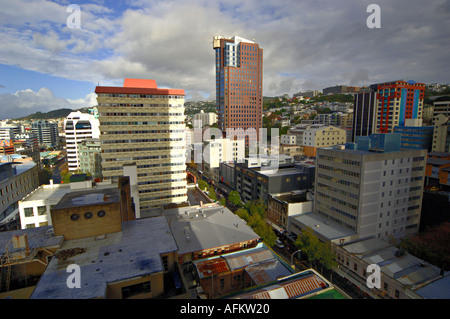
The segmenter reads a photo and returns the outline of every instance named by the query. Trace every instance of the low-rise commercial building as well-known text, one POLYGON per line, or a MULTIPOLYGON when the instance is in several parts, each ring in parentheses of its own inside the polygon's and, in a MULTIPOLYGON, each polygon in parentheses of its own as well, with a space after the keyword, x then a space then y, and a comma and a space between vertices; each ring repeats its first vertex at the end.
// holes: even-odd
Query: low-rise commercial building
POLYGON ((14 155, 8 159, 13 161, 2 161, 0 164, 0 228, 3 230, 15 229, 20 226, 19 211, 19 201, 38 187, 39 183, 38 172, 38 167, 31 159, 24 156, 14 155))
POLYGON ((221 182, 222 182, 240 193, 241 199, 244 203, 254 200, 260 200, 267 204, 269 198, 269 194, 278 194, 298 190, 305 190, 313 188, 315 166, 301 163, 295 164, 292 157, 283 155, 277 156, 261 156, 257 159, 247 158, 244 163, 234 163, 234 165, 227 165, 225 164, 220 166, 221 182))

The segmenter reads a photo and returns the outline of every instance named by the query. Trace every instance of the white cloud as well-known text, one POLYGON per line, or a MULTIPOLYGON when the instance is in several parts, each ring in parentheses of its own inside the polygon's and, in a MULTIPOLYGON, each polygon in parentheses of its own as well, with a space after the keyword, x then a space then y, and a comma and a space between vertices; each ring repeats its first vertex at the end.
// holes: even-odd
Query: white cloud
POLYGON ((15 118, 26 116, 36 112, 46 112, 57 109, 64 108, 78 109, 82 107, 93 106, 97 105, 95 92, 90 93, 83 98, 77 99, 67 99, 56 97, 50 89, 43 87, 36 92, 30 89, 21 90, 14 93, 6 93, 0 94, 0 119, 15 118))
POLYGON ((271 96, 297 92, 306 89, 322 89, 326 86, 355 83, 359 85, 407 77, 417 81, 448 82, 448 74, 441 71, 448 68, 447 55, 450 41, 448 13, 449 9, 448 1, 430 0, 425 7, 419 0, 388 1, 380 0, 382 28, 377 30, 368 29, 366 25, 366 8, 370 1, 350 0, 344 4, 330 0, 305 1, 289 0, 280 1, 232 0, 221 2, 201 0, 179 1, 152 1, 128 0, 129 8, 121 13, 114 8, 117 3, 98 1, 94 4, 81 4, 81 29, 70 29, 65 26, 68 2, 59 4, 46 1, 0 1, 0 63, 76 80, 105 83, 122 82, 125 77, 151 78, 156 80, 159 86, 185 89, 189 96, 215 96, 214 54, 211 37, 218 34, 229 36, 237 35, 257 41, 264 51, 264 95, 271 96))

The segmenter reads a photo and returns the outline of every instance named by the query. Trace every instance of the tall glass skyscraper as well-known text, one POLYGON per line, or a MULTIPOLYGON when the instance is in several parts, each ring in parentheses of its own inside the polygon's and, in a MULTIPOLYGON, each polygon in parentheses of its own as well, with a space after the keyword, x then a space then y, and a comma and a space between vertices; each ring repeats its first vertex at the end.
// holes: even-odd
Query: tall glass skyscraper
POLYGON ((263 51, 256 42, 236 36, 229 38, 225 38, 221 36, 215 36, 213 40, 213 47, 215 51, 216 73, 216 103, 218 115, 218 121, 219 129, 225 134, 230 129, 235 129, 235 136, 239 139, 245 138, 247 146, 259 136, 260 128, 262 128, 262 108, 263 98, 262 93, 263 55, 263 51), (236 130, 242 128, 242 131, 236 130))

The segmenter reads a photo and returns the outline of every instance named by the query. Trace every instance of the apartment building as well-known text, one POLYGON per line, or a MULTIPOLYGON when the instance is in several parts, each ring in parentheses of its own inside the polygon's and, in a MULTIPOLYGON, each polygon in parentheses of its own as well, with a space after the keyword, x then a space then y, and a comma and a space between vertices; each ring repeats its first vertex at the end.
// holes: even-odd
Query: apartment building
POLYGON ((243 161, 245 157, 245 140, 231 140, 227 138, 218 138, 220 139, 208 140, 203 141, 203 171, 210 177, 215 181, 219 181, 219 166, 221 162, 226 162, 243 161))
POLYGON ((404 126, 406 119, 422 119, 423 101, 425 88, 425 84, 412 81, 395 81, 393 82, 382 83, 377 85, 376 115, 376 124, 374 133, 393 133, 394 127, 397 126, 404 126))
POLYGON ((291 134, 284 134, 282 135, 281 136, 281 140, 280 138, 281 145, 298 145, 297 140, 297 135, 291 134))
POLYGON ((39 186, 38 171, 38 166, 29 158, 24 158, 20 155, 14 157, 16 161, 2 162, 0 164, 0 226, 1 230, 5 230, 15 228, 20 225, 19 214, 19 201, 34 190, 39 186))
POLYGON ((95 116, 78 111, 76 112, 71 112, 64 121, 64 129, 66 138, 67 158, 69 171, 75 171, 80 169, 79 148, 79 144, 86 139, 99 138, 100 134, 99 125, 99 121, 95 116))
POLYGON ((318 148, 327 147, 335 145, 345 144, 347 140, 347 134, 346 130, 332 126, 328 126, 323 124, 315 124, 317 125, 312 125, 306 128, 303 135, 303 151, 305 156, 311 157, 315 157, 318 148))
POLYGON ((35 121, 31 123, 32 131, 38 138, 39 144, 42 145, 54 147, 58 145, 59 139, 58 124, 56 123, 45 120, 38 120, 40 121, 35 121))
POLYGON ((0 140, 13 140, 15 139, 15 135, 20 133, 20 130, 18 126, 12 125, 0 125, 0 140))
POLYGON ((215 123, 217 122, 217 114, 212 112, 203 113, 205 112, 202 110, 201 109, 200 113, 195 114, 193 117, 193 121, 200 121, 200 122, 202 126, 210 126, 215 123))
POLYGON ((317 155, 316 183, 315 188, 315 212, 326 219, 338 224, 355 233, 361 238, 371 236, 388 240, 389 236, 399 238, 418 233, 421 212, 427 149, 415 150, 401 149, 401 134, 392 134, 373 134, 368 137, 359 137, 356 144, 319 149, 317 155))
POLYGON ((433 122, 434 130, 433 134, 432 151, 435 152, 450 152, 450 101, 440 101, 438 102, 434 102, 433 122))
POLYGON ((260 128, 262 128, 262 102, 263 97, 262 93, 263 81, 263 51, 256 42, 236 36, 231 38, 227 38, 220 36, 215 36, 213 40, 213 47, 215 51, 216 75, 216 101, 218 117, 218 127, 224 134, 229 129, 236 129, 241 128, 242 132, 235 132, 239 140, 245 138, 247 148, 250 140, 254 143, 258 138, 260 128), (245 134, 248 129, 257 134, 245 134))
POLYGON ((115 182, 123 175, 123 165, 137 163, 137 173, 140 209, 148 209, 159 208, 163 205, 186 202, 187 199, 184 108, 184 90, 176 89, 164 89, 158 88, 155 80, 125 79, 122 87, 114 87, 96 86, 101 136, 100 134, 102 157, 102 171, 103 179, 115 182))
POLYGON ((405 126, 398 126, 394 127, 394 133, 398 133, 401 134, 401 148, 420 149, 427 149, 427 151, 431 151, 432 146, 433 134, 433 126, 422 126, 422 119, 405 119, 405 126))
POLYGON ((93 178, 100 180, 102 175, 101 156, 101 143, 100 139, 87 139, 78 144, 79 153, 79 168, 81 172, 86 173, 90 173, 93 178))
POLYGON ((240 193, 241 200, 245 203, 255 200, 260 200, 267 204, 270 194, 278 194, 292 191, 312 189, 314 186, 314 175, 315 165, 301 163, 296 165, 292 157, 283 155, 277 156, 261 156, 257 159, 248 158, 242 163, 235 163, 232 165, 225 163, 220 163, 220 172, 221 182, 240 193), (276 169, 271 169, 271 166, 276 169))

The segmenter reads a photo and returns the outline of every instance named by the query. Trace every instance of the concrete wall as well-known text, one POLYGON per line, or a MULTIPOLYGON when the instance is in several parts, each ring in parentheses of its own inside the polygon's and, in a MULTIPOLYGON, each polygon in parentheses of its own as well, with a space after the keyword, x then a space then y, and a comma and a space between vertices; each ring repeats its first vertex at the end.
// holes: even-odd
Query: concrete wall
POLYGON ((74 207, 67 209, 53 209, 51 213, 55 236, 63 235, 66 240, 102 235, 103 234, 121 231, 121 223, 120 202, 108 204, 74 207), (71 214, 79 214, 79 219, 75 221, 71 220, 71 214), (101 210, 106 212, 105 217, 98 217, 97 212, 101 210), (87 212, 91 212, 93 216, 89 219, 84 218, 84 214, 87 212))

